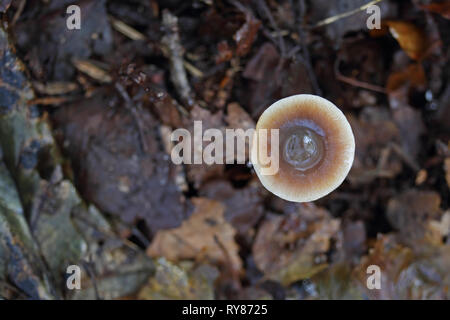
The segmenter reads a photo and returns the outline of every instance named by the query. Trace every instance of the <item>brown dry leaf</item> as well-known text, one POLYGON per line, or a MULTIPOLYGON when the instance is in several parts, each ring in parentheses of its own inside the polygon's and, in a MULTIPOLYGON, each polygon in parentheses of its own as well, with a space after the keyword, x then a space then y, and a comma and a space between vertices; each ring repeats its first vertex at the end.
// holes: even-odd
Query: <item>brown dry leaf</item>
POLYGON ((158 257, 163 256, 170 260, 194 259, 199 260, 204 259, 216 264, 228 265, 235 273, 240 273, 242 268, 242 262, 238 253, 239 249, 234 239, 236 233, 233 227, 225 220, 224 216, 225 206, 219 202, 203 198, 194 198, 193 202, 196 208, 194 212, 188 220, 184 221, 182 225, 176 229, 161 231, 157 233, 151 245, 147 250, 147 254, 152 257, 158 257))
POLYGON ((252 45, 256 38, 258 30, 262 23, 254 17, 250 12, 246 12, 245 15, 246 20, 243 26, 235 33, 234 38, 237 44, 236 51, 237 56, 244 56, 248 54, 252 46, 252 45))
POLYGON ((225 215, 225 219, 231 223, 240 236, 244 235, 251 230, 258 222, 264 214, 263 199, 260 190, 260 183, 249 183, 249 185, 244 188, 235 189, 230 182, 226 180, 221 179, 208 182, 199 190, 199 195, 203 197, 220 201, 226 206, 225 215))
POLYGON ((389 200, 386 214, 389 221, 393 227, 399 230, 400 239, 407 243, 411 241, 419 241, 424 238, 427 226, 430 221, 434 219, 440 219, 442 213, 440 207, 441 199, 438 193, 430 191, 425 191, 409 190, 404 193, 397 196, 389 200))
POLYGON ((377 240, 374 247, 369 253, 369 255, 363 258, 360 265, 355 270, 355 274, 369 299, 429 299, 433 300, 438 299, 448 299, 450 294, 449 290, 450 280, 448 276, 448 271, 450 267, 450 246, 434 246, 415 244, 414 247, 407 247, 397 243, 393 235, 380 235, 377 240), (381 273, 381 289, 377 290, 369 290, 366 285, 368 275, 367 266, 374 265, 380 267, 381 273))
POLYGON ((411 86, 415 88, 423 88, 426 83, 426 77, 425 72, 421 63, 415 63, 409 65, 406 69, 399 71, 391 73, 388 78, 386 88, 389 94, 397 90, 406 85, 411 86))
POLYGON ((265 278, 281 282, 285 286, 299 280, 309 278, 328 266, 326 254, 330 249, 333 239, 337 238, 340 225, 340 219, 332 219, 329 213, 325 209, 317 207, 312 204, 303 204, 299 211, 285 216, 269 216, 259 229, 253 248, 253 253, 255 262, 258 268, 265 273, 265 278))
POLYGON ((426 52, 428 47, 427 40, 425 33, 418 27, 410 22, 398 21, 393 21, 389 20, 391 21, 386 21, 386 24, 389 28, 389 30, 392 35, 398 42, 402 49, 407 53, 410 58, 415 60, 419 60, 423 57, 426 52))
POLYGON ((433 3, 426 5, 421 5, 420 8, 427 10, 431 12, 440 14, 442 16, 447 19, 450 19, 450 1, 446 1, 438 3, 433 3))
POLYGON ((193 266, 191 262, 187 261, 180 262, 177 266, 163 258, 156 260, 156 272, 154 276, 150 278, 147 284, 142 288, 138 294, 138 299, 143 300, 181 300, 185 299, 200 300, 209 300, 214 299, 214 282, 219 274, 217 269, 208 265, 193 266))

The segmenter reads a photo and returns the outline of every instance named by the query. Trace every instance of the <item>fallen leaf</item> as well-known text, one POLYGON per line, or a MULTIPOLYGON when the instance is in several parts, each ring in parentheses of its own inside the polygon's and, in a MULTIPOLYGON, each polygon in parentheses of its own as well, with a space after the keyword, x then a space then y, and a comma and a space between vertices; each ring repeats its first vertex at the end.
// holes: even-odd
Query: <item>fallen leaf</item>
POLYGON ((421 63, 415 63, 409 65, 406 69, 399 71, 391 73, 387 81, 386 88, 389 94, 405 86, 421 89, 423 89, 426 83, 426 77, 425 72, 421 63))
POLYGON ((251 49, 252 45, 256 38, 258 30, 262 23, 258 20, 249 12, 245 12, 245 22, 237 32, 235 33, 234 38, 237 46, 236 49, 236 54, 241 57, 247 55, 251 49))
POLYGON ((391 34, 396 39, 403 50, 407 53, 410 58, 415 60, 419 60, 423 57, 426 52, 428 47, 427 40, 425 33, 418 27, 412 23, 408 22, 400 21, 394 21, 390 20, 385 22, 388 27, 391 34))
POLYGON ((214 282, 219 274, 217 269, 208 265, 202 265, 195 267, 189 262, 182 262, 176 265, 163 258, 159 258, 156 263, 156 273, 140 291, 138 295, 138 299, 149 300, 162 300, 166 299, 175 300, 210 300, 214 299, 214 282))
POLYGON ((409 190, 389 200, 386 214, 389 221, 395 229, 399 231, 400 239, 406 243, 410 244, 410 241, 419 241, 424 238, 427 226, 430 220, 440 219, 442 213, 440 207, 441 199, 438 193, 430 191, 419 191, 412 189, 414 190, 409 190))
POLYGON ((120 99, 116 110, 112 115, 106 106, 114 93, 102 91, 90 98, 66 105, 53 114, 54 127, 58 130, 60 138, 65 141, 66 151, 74 165, 75 177, 79 182, 78 186, 82 194, 102 211, 111 213, 129 225, 140 219, 144 220, 150 232, 179 226, 184 219, 188 217, 191 210, 190 202, 185 198, 175 182, 176 172, 169 156, 157 140, 158 125, 156 120, 146 108, 139 111, 139 118, 146 130, 138 131, 136 120, 120 99), (143 148, 144 141, 148 150, 144 153, 143 148))
POLYGON ((188 259, 203 260, 216 264, 228 266, 237 273, 242 272, 242 262, 238 254, 239 248, 234 239, 236 233, 233 227, 225 220, 224 216, 225 206, 217 201, 211 200, 204 198, 194 198, 193 202, 195 206, 195 210, 189 219, 184 222, 178 229, 166 230, 157 232, 150 246, 147 250, 147 254, 152 257, 158 257, 163 256, 172 261, 188 259))
POLYGON ((253 227, 254 227, 264 214, 263 199, 258 188, 259 184, 255 186, 251 184, 244 188, 235 189, 230 182, 223 180, 217 180, 206 183, 198 192, 201 196, 220 201, 226 206, 225 215, 226 220, 231 223, 240 235, 244 235, 253 227))
POLYGON ((365 291, 365 295, 370 299, 378 300, 405 299, 420 300, 424 299, 429 300, 443 299, 445 300, 449 298, 450 279, 448 276, 448 271, 450 267, 450 246, 434 246, 415 244, 414 247, 407 247, 401 244, 397 243, 393 235, 380 235, 369 255, 363 258, 360 264, 354 271, 361 284, 365 291), (366 287, 367 277, 367 268, 371 265, 375 265, 379 267, 382 275, 380 279, 381 285, 381 289, 377 290, 371 290, 366 287))
POLYGON ((324 208, 319 208, 312 204, 304 204, 297 212, 284 216, 278 216, 272 215, 267 218, 259 228, 252 250, 255 262, 257 266, 264 274, 265 278, 276 281, 278 281, 284 285, 288 285, 299 280, 309 278, 327 267, 328 263, 326 255, 330 249, 333 241, 338 235, 340 224, 340 220, 331 218, 330 214, 324 208))

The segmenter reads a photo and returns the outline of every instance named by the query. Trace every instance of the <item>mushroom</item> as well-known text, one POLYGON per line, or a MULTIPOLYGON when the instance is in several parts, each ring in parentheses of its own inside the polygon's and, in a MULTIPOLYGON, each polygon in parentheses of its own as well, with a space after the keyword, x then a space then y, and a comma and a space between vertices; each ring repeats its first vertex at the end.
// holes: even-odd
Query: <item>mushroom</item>
POLYGON ((321 97, 307 94, 300 94, 281 99, 266 109, 258 120, 252 146, 251 159, 254 168, 260 180, 266 189, 283 199, 295 202, 306 202, 316 200, 328 194, 338 187, 345 179, 353 163, 355 148, 355 141, 350 125, 342 112, 331 102, 321 97), (267 165, 266 161, 261 161, 261 155, 265 155, 271 159, 279 161, 277 170, 271 173, 263 172, 267 165), (278 132, 278 139, 261 139, 261 132, 269 133, 273 131, 278 132))

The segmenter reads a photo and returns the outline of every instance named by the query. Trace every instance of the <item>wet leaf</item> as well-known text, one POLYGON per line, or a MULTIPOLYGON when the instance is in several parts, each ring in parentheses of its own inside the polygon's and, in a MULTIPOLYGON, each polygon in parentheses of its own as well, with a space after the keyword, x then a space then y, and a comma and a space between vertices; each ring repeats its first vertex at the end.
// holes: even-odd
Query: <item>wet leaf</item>
POLYGON ((3 81, 0 86, 4 93, 0 98, 0 105, 9 107, 0 114, 0 144, 4 152, 4 160, 19 193, 24 214, 28 217, 32 232, 39 246, 33 248, 45 249, 42 251, 36 251, 31 254, 44 257, 57 283, 55 287, 60 289, 60 282, 69 262, 79 259, 83 253, 83 249, 86 245, 81 235, 75 230, 70 218, 71 209, 81 202, 73 186, 69 181, 63 180, 58 149, 51 134, 49 125, 45 117, 40 118, 35 106, 29 106, 27 102, 35 96, 26 79, 23 64, 17 59, 5 32, 0 29, 0 58, 2 62, 0 71, 3 76, 3 81), (69 250, 66 245, 70 243, 69 250), (4 99, 8 100, 6 104, 4 99))
POLYGON ((99 209, 121 218, 126 224, 133 224, 139 219, 144 221, 152 233, 160 229, 176 227, 190 214, 190 205, 175 182, 176 173, 170 157, 156 139, 158 132, 157 122, 147 110, 141 110, 139 118, 146 131, 138 130, 136 119, 121 101, 112 115, 107 108, 111 93, 98 93, 92 97, 66 106, 56 112, 53 118, 57 128, 61 128, 61 139, 65 142, 67 154, 72 158, 79 187, 84 197, 97 205, 99 209), (144 145, 148 148, 145 152, 144 145))
POLYGON ((21 298, 44 299, 48 299, 53 298, 53 290, 45 270, 45 266, 38 253, 38 248, 34 240, 28 227, 20 201, 19 195, 4 163, 0 159, 0 296, 7 298, 1 288, 3 283, 7 282, 16 287, 18 292, 26 295, 21 298))

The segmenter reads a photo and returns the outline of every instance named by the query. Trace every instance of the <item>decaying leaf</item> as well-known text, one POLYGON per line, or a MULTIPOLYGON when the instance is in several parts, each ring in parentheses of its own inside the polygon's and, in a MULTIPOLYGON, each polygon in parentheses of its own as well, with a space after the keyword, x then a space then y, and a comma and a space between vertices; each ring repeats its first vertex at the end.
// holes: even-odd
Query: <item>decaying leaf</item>
POLYGON ((169 156, 158 142, 156 134, 158 129, 156 121, 148 111, 142 110, 139 116, 139 120, 144 125, 145 131, 140 135, 136 122, 127 108, 121 103, 112 115, 106 106, 108 99, 106 94, 100 93, 90 98, 66 106, 53 115, 55 127, 62 128, 61 140, 65 141, 66 150, 75 165, 75 175, 78 180, 86 198, 96 204, 100 210, 113 214, 129 224, 133 223, 138 219, 143 219, 151 231, 155 232, 160 229, 176 227, 189 215, 190 205, 181 192, 175 182, 175 172, 169 156), (143 143, 148 147, 147 153, 143 151, 143 143))
MULTIPOLYGON (((28 254, 45 258, 56 282, 55 287, 60 288, 63 273, 67 267, 67 263, 78 260, 83 254, 86 244, 81 235, 75 230, 70 218, 71 210, 81 202, 71 182, 63 179, 58 150, 50 131, 50 127, 45 117, 40 117, 31 111, 37 106, 29 106, 27 102, 35 96, 30 85, 26 79, 23 65, 16 56, 14 51, 5 32, 1 28, 0 33, 0 55, 2 80, 0 84, 1 95, 0 96, 0 145, 3 150, 4 162, 10 173, 19 194, 22 213, 29 218, 29 222, 37 243, 26 250, 34 250, 28 254), (46 248, 43 252, 36 250, 46 248)), ((25 231, 18 231, 22 233, 15 241, 31 241, 26 239, 25 231)), ((21 258, 17 256, 17 265, 11 268, 18 268, 23 263, 21 258)), ((59 290, 51 294, 59 295, 59 290)), ((16 254, 13 249, 9 254, 16 254)), ((44 273, 43 280, 47 277, 44 273)), ((24 219, 21 224, 25 223, 24 219)))
POLYGON ((339 230, 340 220, 331 218, 328 212, 324 208, 319 208, 312 204, 306 204, 301 207, 299 211, 285 216, 278 216, 272 215, 262 224, 258 231, 252 251, 257 266, 264 274, 267 279, 278 281, 285 285, 287 285, 299 280, 308 278, 327 267, 327 259, 326 254, 331 248, 333 239, 336 239, 339 230))
POLYGON ((180 299, 190 299, 207 300, 214 299, 214 282, 219 275, 217 269, 208 265, 203 265, 195 266, 189 262, 182 262, 177 265, 173 264, 165 259, 160 257, 157 262, 155 276, 149 279, 148 283, 143 287, 139 293, 138 298, 143 300, 180 299))
POLYGON ((40 258, 38 252, 38 247, 34 240, 28 227, 18 193, 5 165, 0 157, 0 297, 9 298, 2 289, 3 283, 7 282, 17 290, 15 297, 38 299, 47 299, 54 298, 54 293, 47 274, 46 275, 44 262, 40 258))
POLYGON ((240 273, 242 268, 242 262, 238 253, 239 249, 234 239, 235 233, 234 229, 224 218, 224 213, 225 207, 219 202, 203 198, 194 198, 193 202, 196 208, 190 218, 184 222, 179 228, 171 230, 159 231, 156 235, 147 251, 148 255, 152 257, 158 257, 163 256, 172 261, 177 260, 189 259, 204 260, 215 264, 224 265, 232 269, 235 273, 240 273))

